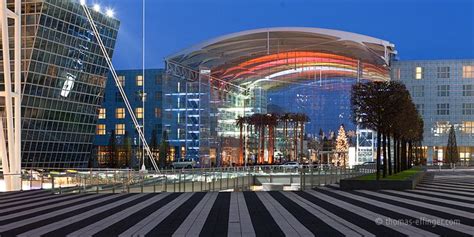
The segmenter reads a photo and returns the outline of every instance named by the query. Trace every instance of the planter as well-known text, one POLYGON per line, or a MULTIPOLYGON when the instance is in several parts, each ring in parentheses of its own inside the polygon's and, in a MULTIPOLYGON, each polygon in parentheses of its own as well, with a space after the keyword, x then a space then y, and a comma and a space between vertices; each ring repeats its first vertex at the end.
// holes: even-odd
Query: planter
POLYGON ((418 173, 407 179, 403 180, 358 180, 356 176, 356 178, 344 179, 340 181, 340 190, 379 190, 383 189, 392 190, 400 190, 415 189, 416 185, 422 180, 426 173, 425 170, 418 173))

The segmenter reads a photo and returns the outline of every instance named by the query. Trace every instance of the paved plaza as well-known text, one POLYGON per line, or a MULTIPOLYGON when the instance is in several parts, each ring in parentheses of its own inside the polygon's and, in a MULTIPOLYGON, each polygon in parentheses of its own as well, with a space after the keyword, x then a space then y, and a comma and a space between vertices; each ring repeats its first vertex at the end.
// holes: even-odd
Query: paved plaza
POLYGON ((460 236, 471 236, 474 232, 474 172, 445 172, 429 176, 415 190, 405 191, 354 191, 348 192, 339 190, 337 184, 310 190, 294 192, 226 192, 115 194, 68 194, 56 195, 40 190, 0 194, 0 232, 1 236, 134 236, 305 236, 435 236, 439 235, 460 236))

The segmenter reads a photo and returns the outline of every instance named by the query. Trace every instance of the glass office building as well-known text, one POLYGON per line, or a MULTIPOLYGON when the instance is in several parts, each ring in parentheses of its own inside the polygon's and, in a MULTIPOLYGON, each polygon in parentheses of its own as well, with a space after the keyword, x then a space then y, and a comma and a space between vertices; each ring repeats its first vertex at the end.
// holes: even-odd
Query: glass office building
MULTIPOLYGON (((322 128, 325 132, 336 131, 340 124, 345 124, 347 129, 355 130, 350 117, 350 86, 358 81, 382 81, 389 80, 390 61, 396 53, 394 45, 386 41, 353 33, 327 29, 290 27, 286 28, 269 28, 252 30, 226 35, 200 43, 166 58, 166 73, 163 85, 164 90, 163 105, 163 129, 169 131, 169 142, 179 148, 181 158, 200 161, 202 166, 219 164, 219 157, 228 156, 232 159, 238 159, 239 139, 239 127, 235 125, 237 116, 247 116, 257 113, 303 113, 309 116, 310 122, 305 125, 305 136, 314 136, 322 128)), ((266 146, 266 161, 271 153, 266 146)), ((228 163, 238 163, 234 160, 228 163)))
MULTIPOLYGON (((22 166, 27 167, 60 168, 87 167, 90 158, 92 147, 92 140, 95 134, 99 108, 102 103, 107 76, 109 70, 83 9, 79 2, 74 0, 24 0, 22 4, 22 85, 24 93, 22 99, 22 166)), ((102 13, 91 10, 92 17, 97 25, 101 37, 110 56, 112 56, 119 27, 119 21, 102 13)), ((5 116, 4 102, 0 100, 0 116, 5 116)), ((0 87, 3 87, 3 73, 0 78, 0 87)))
POLYGON ((405 83, 419 112, 422 116, 424 120, 424 137, 423 144, 428 164, 435 163, 443 160, 445 156, 449 130, 454 125, 460 158, 463 165, 474 164, 474 59, 467 60, 438 60, 394 61, 392 64, 392 80, 400 80, 405 83))
MULTIPOLYGON (((118 167, 136 166, 141 156, 140 141, 138 134, 113 77, 110 74, 107 82, 105 95, 103 104, 99 110, 99 115, 94 142, 94 149, 93 154, 97 163, 93 166, 104 167, 110 167, 110 153, 111 149, 109 146, 110 138, 113 129, 115 136, 118 152, 115 158, 118 167), (127 157, 124 146, 126 133, 131 140, 132 152, 131 157, 127 157)), ((145 137, 149 146, 153 146, 153 134, 157 147, 160 144, 162 135, 162 83, 163 69, 146 69, 144 75, 142 70, 120 70, 116 71, 120 82, 123 88, 131 106, 140 125, 144 126, 145 137), (145 85, 146 94, 143 93, 143 85, 145 85)), ((157 152, 156 148, 150 147, 157 152)))

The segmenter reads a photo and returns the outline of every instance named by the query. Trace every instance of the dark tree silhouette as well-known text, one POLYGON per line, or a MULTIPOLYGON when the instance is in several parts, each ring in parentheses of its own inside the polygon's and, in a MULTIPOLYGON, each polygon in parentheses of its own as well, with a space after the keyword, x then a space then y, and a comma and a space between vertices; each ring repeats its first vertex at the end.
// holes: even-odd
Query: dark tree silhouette
POLYGON ((454 168, 456 163, 459 162, 459 153, 458 153, 456 137, 454 127, 455 126, 451 125, 449 132, 448 142, 446 150, 446 162, 449 163, 451 168, 454 168))
POLYGON ((108 156, 108 165, 106 165, 110 168, 117 168, 117 156, 118 152, 116 135, 115 130, 111 130, 111 134, 109 139, 108 148, 109 149, 108 156))

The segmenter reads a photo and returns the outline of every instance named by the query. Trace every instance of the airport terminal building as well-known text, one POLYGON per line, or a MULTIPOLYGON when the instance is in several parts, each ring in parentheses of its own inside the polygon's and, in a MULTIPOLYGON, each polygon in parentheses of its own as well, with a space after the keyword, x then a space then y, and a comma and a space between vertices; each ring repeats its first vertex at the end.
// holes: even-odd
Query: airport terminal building
MULTIPOLYGON (((334 30, 313 28, 285 27, 250 30, 222 36, 193 46, 170 56, 165 59, 165 75, 163 83, 163 130, 168 131, 170 144, 179 149, 177 158, 200 161, 202 166, 219 165, 219 157, 228 164, 237 163, 239 148, 239 128, 236 124, 236 118, 255 114, 280 113, 305 113, 310 119, 305 125, 305 136, 314 137, 321 131, 335 131, 343 123, 348 130, 355 130, 350 113, 350 90, 354 83, 366 81, 386 81, 390 79, 390 64, 396 53, 394 45, 387 41, 359 34, 334 30)), ((256 155, 255 144, 250 144, 257 139, 249 138, 245 145, 245 159, 249 160, 256 155)), ((266 143, 264 163, 270 160, 270 155, 280 152, 279 144, 285 142, 277 139, 282 135, 276 135, 275 151, 269 152, 270 146, 266 143)), ((296 143, 289 149, 293 150, 300 144, 296 143)), ((298 158, 289 156, 292 161, 298 158)))

